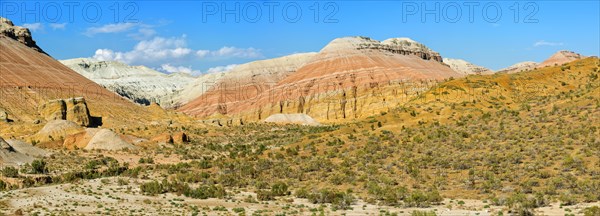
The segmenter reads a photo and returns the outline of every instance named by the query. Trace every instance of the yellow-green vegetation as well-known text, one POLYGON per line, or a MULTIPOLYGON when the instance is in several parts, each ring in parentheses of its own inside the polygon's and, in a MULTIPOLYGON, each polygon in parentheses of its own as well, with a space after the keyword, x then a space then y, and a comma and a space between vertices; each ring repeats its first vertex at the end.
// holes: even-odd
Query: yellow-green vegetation
MULTIPOLYGON (((347 123, 314 127, 250 123, 233 127, 201 127, 192 125, 182 125, 176 130, 184 130, 192 136, 191 143, 136 150, 132 155, 143 155, 138 164, 119 163, 114 159, 86 151, 86 158, 79 155, 82 150, 57 155, 44 161, 43 172, 55 177, 46 182, 54 183, 109 176, 124 176, 146 180, 140 187, 142 192, 150 196, 166 193, 177 193, 192 198, 226 198, 237 190, 256 191, 258 201, 248 197, 248 202, 258 202, 287 197, 306 198, 314 204, 330 204, 332 209, 351 209, 358 199, 374 204, 409 207, 423 207, 442 204, 443 198, 486 200, 490 205, 504 206, 512 212, 529 216, 535 208, 558 202, 565 206, 583 202, 600 202, 600 64, 597 58, 588 58, 563 65, 514 74, 500 74, 485 76, 472 76, 450 80, 394 108, 368 118, 347 123), (173 160, 167 164, 151 157, 160 154, 173 160)), ((3 169, 4 178, 27 180, 30 176, 3 169)), ((412 215, 435 215, 435 212, 413 212, 412 215)), ((587 214, 597 214, 597 207, 584 210, 587 214)), ((2 187, 11 188, 10 184, 0 182, 2 187)), ((243 208, 235 211, 244 212, 243 208)))

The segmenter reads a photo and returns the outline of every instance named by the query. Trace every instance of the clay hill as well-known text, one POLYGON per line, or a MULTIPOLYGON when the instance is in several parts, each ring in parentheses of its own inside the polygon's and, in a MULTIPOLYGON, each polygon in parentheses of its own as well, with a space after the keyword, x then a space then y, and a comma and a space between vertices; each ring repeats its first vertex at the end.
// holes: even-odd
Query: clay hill
POLYGON ((76 72, 112 91, 139 104, 148 105, 153 102, 161 105, 171 101, 173 96, 180 91, 195 78, 188 74, 180 73, 165 74, 144 66, 131 66, 120 62, 110 61, 101 61, 89 58, 79 58, 59 61, 76 72))
POLYGON ((303 53, 265 60, 252 62, 240 65, 231 70, 212 82, 209 80, 200 84, 197 91, 204 91, 204 94, 201 95, 183 106, 181 110, 187 113, 198 116, 208 116, 217 113, 226 114, 230 113, 227 107, 234 107, 244 101, 254 98, 264 92, 270 90, 278 84, 284 78, 294 73, 311 59, 316 53, 303 53))
POLYGON ((535 69, 538 65, 538 63, 537 62, 529 61, 525 61, 527 62, 523 62, 517 63, 506 68, 501 69, 496 72, 498 73, 514 73, 526 71, 535 69))
MULTIPOLYGON (((130 125, 146 125, 150 122, 171 117, 167 112, 137 105, 108 90, 94 82, 77 73, 41 51, 34 42, 28 30, 14 26, 12 22, 2 18, 0 37, 0 93, 2 100, 0 100, 0 136, 10 139, 15 137, 24 139, 28 136, 37 133, 45 123, 61 120, 68 121, 76 125, 84 127, 98 127, 115 128, 130 125), (19 35, 16 39, 12 35, 19 35)), ((53 139, 65 138, 57 136, 53 139)))
MULTIPOLYGON (((352 116, 359 117, 357 104, 369 105, 371 99, 358 101, 361 98, 368 97, 382 86, 391 85, 395 82, 417 81, 422 82, 437 81, 453 77, 462 77, 463 74, 456 72, 446 65, 439 54, 422 44, 407 38, 393 38, 381 42, 367 37, 347 37, 335 39, 316 54, 300 54, 243 65, 228 73, 217 84, 202 95, 179 109, 188 114, 200 117, 215 115, 235 116, 255 120, 260 120, 277 113, 306 113, 320 120, 329 120, 330 115, 336 119, 344 119, 354 112, 352 116), (282 65, 270 68, 270 72, 257 74, 250 72, 244 68, 264 67, 264 64, 282 65)), ((253 69, 259 71, 263 69, 253 69)))
POLYGON ((487 68, 473 64, 462 59, 443 58, 444 63, 449 65, 453 70, 464 75, 470 75, 472 74, 483 75, 491 74, 495 73, 491 70, 487 68))
POLYGON ((562 50, 563 51, 559 51, 541 63, 537 66, 538 68, 550 66, 555 66, 581 59, 586 58, 580 54, 576 53, 572 51, 562 50))
POLYGON ((514 73, 532 70, 538 68, 548 67, 553 66, 557 66, 577 60, 586 58, 586 57, 578 53, 572 51, 562 50, 555 53, 547 59, 540 63, 529 61, 517 63, 506 68, 496 71, 499 73, 514 73))

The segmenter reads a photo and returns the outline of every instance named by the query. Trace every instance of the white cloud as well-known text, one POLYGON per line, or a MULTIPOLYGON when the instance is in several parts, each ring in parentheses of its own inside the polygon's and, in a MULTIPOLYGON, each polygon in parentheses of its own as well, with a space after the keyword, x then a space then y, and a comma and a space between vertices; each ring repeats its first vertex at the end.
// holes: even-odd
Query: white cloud
POLYGON ((247 49, 233 47, 229 47, 225 46, 218 50, 210 52, 213 56, 222 57, 229 57, 250 58, 258 58, 262 57, 262 55, 259 50, 256 49, 251 47, 252 48, 245 48, 247 49))
POLYGON ((106 33, 115 33, 127 31, 131 29, 137 25, 136 23, 118 23, 116 24, 107 24, 103 26, 99 27, 92 27, 88 28, 84 34, 84 35, 89 36, 93 36, 97 34, 106 33))
POLYGON ((101 61, 113 61, 117 59, 114 51, 107 49, 100 49, 96 50, 95 54, 93 58, 94 58, 101 61))
POLYGON ((23 27, 27 28, 31 31, 34 32, 39 30, 43 30, 43 25, 40 23, 26 23, 22 25, 23 27))
POLYGON ((53 30, 55 30, 59 29, 64 30, 66 27, 67 23, 51 23, 50 26, 53 30))
POLYGON ((211 51, 209 50, 200 50, 196 51, 196 56, 200 58, 212 57, 225 58, 259 58, 263 57, 262 53, 257 49, 251 47, 249 48, 239 48, 230 46, 226 46, 216 50, 211 51))
POLYGON ((219 66, 207 69, 207 73, 213 73, 226 72, 230 70, 231 70, 237 66, 239 66, 236 64, 229 64, 231 65, 223 66, 219 66))
POLYGON ((155 35, 156 33, 156 31, 150 27, 140 27, 136 33, 134 33, 128 34, 128 36, 137 40, 144 40, 149 38, 155 35))
POLYGON ((196 50, 196 55, 201 58, 203 58, 209 55, 210 54, 210 50, 198 50, 197 52, 196 50))
POLYGON ((532 45, 535 47, 544 46, 562 46, 563 44, 564 43, 556 42, 549 42, 542 40, 536 42, 532 45))
POLYGON ((133 50, 125 52, 118 52, 108 49, 98 49, 93 58, 101 60, 118 61, 130 64, 140 64, 155 63, 158 61, 169 61, 183 58, 188 56, 194 51, 186 47, 185 35, 178 38, 168 38, 156 37, 150 40, 143 40, 136 44, 133 50))
POLYGON ((209 50, 194 50, 187 47, 186 40, 186 35, 170 38, 155 37, 150 40, 143 40, 137 43, 131 51, 124 52, 120 52, 109 49, 97 49, 93 57, 100 60, 117 61, 123 62, 129 64, 160 64, 160 61, 164 61, 164 63, 170 63, 176 60, 183 60, 194 55, 201 58, 209 57, 228 58, 258 58, 263 56, 258 49, 252 48, 245 48, 247 49, 226 46, 218 50, 211 51, 209 50))
POLYGON ((191 67, 177 66, 173 66, 169 64, 163 64, 162 66, 161 64, 161 69, 166 72, 171 73, 179 73, 196 74, 200 72, 201 71, 195 70, 194 71, 191 67))

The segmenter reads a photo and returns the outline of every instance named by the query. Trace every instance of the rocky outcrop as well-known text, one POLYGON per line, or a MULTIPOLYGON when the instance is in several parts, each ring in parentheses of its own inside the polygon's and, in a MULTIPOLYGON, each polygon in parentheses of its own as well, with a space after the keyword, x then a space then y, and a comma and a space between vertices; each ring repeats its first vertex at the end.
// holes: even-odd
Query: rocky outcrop
POLYGON ((7 122, 9 121, 8 114, 4 109, 0 108, 0 122, 7 122))
POLYGON ((37 46, 36 42, 33 39, 29 30, 29 29, 23 27, 15 26, 12 21, 2 17, 0 17, 0 36, 7 37, 18 41, 26 46, 31 48, 39 52, 47 55, 41 48, 37 46))
POLYGON ((31 163, 34 159, 34 157, 24 154, 23 153, 16 150, 7 142, 1 137, 0 138, 0 167, 9 166, 19 166, 27 163, 31 163))
POLYGON ((443 62, 448 65, 455 71, 464 75, 470 75, 475 74, 480 75, 493 74, 493 71, 487 68, 473 64, 464 60, 460 59, 443 58, 443 62))
POLYGON ((76 58, 78 59, 61 60, 60 62, 83 76, 132 101, 139 104, 148 105, 151 103, 157 103, 164 107, 171 105, 178 92, 184 90, 182 89, 196 78, 188 74, 180 73, 165 74, 144 66, 130 66, 121 62, 109 61, 101 61, 89 58, 76 58))
POLYGON ((91 119, 85 98, 79 97, 78 98, 60 99, 55 100, 51 100, 40 106, 40 115, 48 121, 57 120, 68 120, 76 123, 80 125, 86 127, 91 125, 91 119))
POLYGON ((434 51, 430 49, 424 45, 413 40, 409 38, 392 38, 381 42, 381 45, 372 47, 373 48, 386 51, 397 54, 408 55, 414 55, 419 57, 425 60, 432 60, 437 61, 442 63, 443 59, 439 53, 434 51))
POLYGON ((58 100, 52 100, 48 101, 40 106, 39 111, 41 116, 48 121, 57 120, 66 120, 66 113, 67 109, 65 101, 61 99, 56 99, 58 100))
POLYGON ((162 134, 161 134, 152 138, 151 141, 160 143, 169 144, 173 144, 174 142, 173 138, 170 134, 166 133, 162 134))
POLYGON ((90 114, 85 99, 81 97, 77 98, 74 98, 66 99, 66 120, 68 120, 76 123, 80 125, 85 127, 90 126, 91 120, 90 114))
MULTIPOLYGON (((0 91, 2 95, 0 99, 0 106, 9 112, 11 121, 20 122, 33 122, 38 119, 43 120, 40 114, 40 106, 50 100, 77 97, 84 97, 89 108, 93 115, 108 117, 103 119, 97 118, 92 118, 93 125, 99 125, 116 128, 124 124, 144 122, 148 122, 160 117, 152 114, 143 107, 129 101, 75 72, 48 55, 43 54, 10 37, 0 36, 0 91)), ((65 49, 69 44, 63 44, 65 49)))
POLYGON ((172 135, 174 145, 175 144, 182 144, 190 142, 189 137, 183 132, 177 132, 172 135))
POLYGON ((28 143, 18 140, 5 140, 0 136, 0 167, 7 166, 19 166, 27 163, 31 163, 35 158, 47 157, 51 155, 50 153, 42 149, 35 147, 28 143))
POLYGON ((32 146, 32 145, 21 140, 10 139, 5 141, 11 146, 14 151, 18 152, 34 157, 47 157, 51 155, 51 153, 43 149, 32 146))
POLYGON ((177 132, 172 134, 166 133, 161 134, 152 138, 151 141, 164 144, 182 144, 190 142, 189 137, 183 132, 177 132))
POLYGON ((4 139, 0 137, 0 149, 7 151, 14 151, 14 150, 4 139))
POLYGON ((575 60, 581 59, 586 57, 572 51, 562 50, 554 54, 549 58, 544 61, 537 66, 539 68, 550 66, 556 66, 571 62, 575 60))

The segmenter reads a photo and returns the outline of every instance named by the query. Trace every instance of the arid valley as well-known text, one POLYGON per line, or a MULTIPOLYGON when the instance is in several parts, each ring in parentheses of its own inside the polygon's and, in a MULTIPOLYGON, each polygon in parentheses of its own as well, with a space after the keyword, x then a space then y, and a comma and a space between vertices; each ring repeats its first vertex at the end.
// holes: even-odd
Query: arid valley
MULTIPOLYGON (((541 61, 522 61, 491 69, 462 59, 449 57, 433 45, 422 43, 414 35, 375 39, 368 35, 331 37, 316 49, 285 54, 265 54, 269 49, 226 47, 215 50, 196 50, 184 47, 202 43, 204 38, 191 36, 140 39, 131 51, 99 49, 93 55, 65 54, 83 45, 75 41, 52 39, 54 25, 38 31, 35 26, 0 17, 0 215, 410 215, 415 216, 452 215, 600 215, 600 62, 597 47, 583 53, 568 44, 541 42, 532 49, 545 45, 550 47, 541 61), (196 71, 176 64, 185 61, 221 61, 229 55, 244 60, 230 65, 196 71), (61 56, 78 56, 59 60, 54 53, 61 56), (161 50, 157 44, 166 44, 168 49, 161 50), (170 57, 167 65, 157 62, 170 57)), ((76 37, 92 41, 120 24, 110 24, 109 28, 91 28, 76 37)), ((138 28, 140 33, 161 28, 144 20, 127 28, 138 28)), ((527 55, 515 53, 498 53, 490 58, 506 55, 527 55)), ((215 43, 243 35, 229 35, 215 43)))

